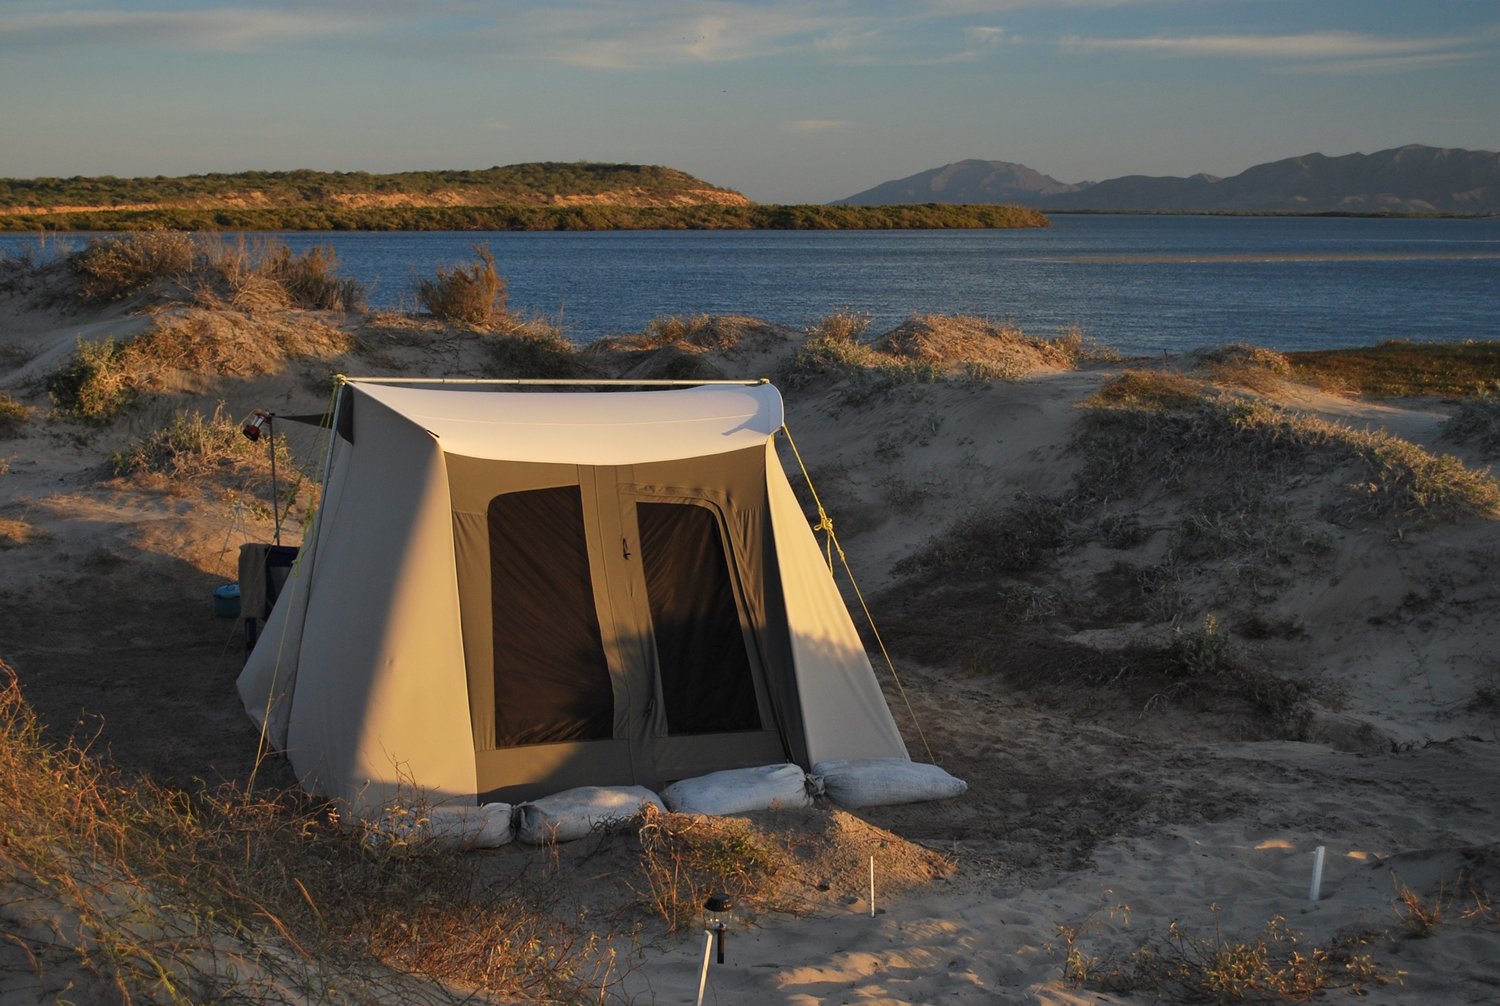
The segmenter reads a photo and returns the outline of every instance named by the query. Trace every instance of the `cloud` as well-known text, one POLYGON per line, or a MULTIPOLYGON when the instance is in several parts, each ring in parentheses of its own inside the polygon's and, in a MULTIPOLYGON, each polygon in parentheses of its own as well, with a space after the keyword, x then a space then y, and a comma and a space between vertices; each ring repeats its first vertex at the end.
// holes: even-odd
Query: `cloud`
POLYGON ((783 130, 789 133, 805 135, 848 131, 853 125, 852 120, 834 119, 799 119, 787 123, 783 126, 783 130))
POLYGON ((1190 35, 1180 36, 1160 35, 1131 38, 1109 38, 1069 35, 1061 38, 1061 47, 1067 51, 1144 53, 1175 57, 1207 57, 1317 64, 1308 68, 1308 72, 1372 72, 1376 70, 1407 68, 1477 58, 1479 53, 1463 51, 1474 44, 1473 36, 1437 36, 1421 38, 1384 37, 1346 30, 1289 34, 1190 35))
POLYGON ((355 32, 363 27, 358 17, 285 11, 227 8, 196 10, 124 10, 75 8, 43 11, 0 19, 0 48, 23 51, 92 45, 152 47, 225 52, 243 52, 271 45, 283 45, 355 32))

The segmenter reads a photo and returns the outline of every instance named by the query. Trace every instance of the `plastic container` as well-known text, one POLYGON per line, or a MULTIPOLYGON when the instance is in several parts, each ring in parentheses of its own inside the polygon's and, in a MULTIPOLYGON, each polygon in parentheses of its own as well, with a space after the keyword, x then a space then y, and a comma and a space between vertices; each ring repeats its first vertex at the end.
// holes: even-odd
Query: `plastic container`
POLYGON ((238 583, 229 583, 216 588, 213 593, 215 614, 220 617, 229 618, 237 618, 240 614, 240 589, 238 583))

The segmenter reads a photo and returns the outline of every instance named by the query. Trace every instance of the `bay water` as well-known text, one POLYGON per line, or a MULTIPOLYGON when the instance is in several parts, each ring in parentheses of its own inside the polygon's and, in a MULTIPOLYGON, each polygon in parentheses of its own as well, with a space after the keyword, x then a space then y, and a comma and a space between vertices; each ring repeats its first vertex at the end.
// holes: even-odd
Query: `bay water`
MULTIPOLYGON (((371 307, 416 310, 415 280, 476 262, 475 244, 489 248, 508 284, 511 311, 551 319, 577 342, 641 330, 650 320, 674 315, 741 314, 802 328, 837 310, 868 314, 875 335, 916 314, 965 314, 1013 324, 1029 335, 1049 337, 1072 328, 1125 354, 1156 354, 1236 341, 1287 351, 1371 344, 1386 340, 1441 341, 1500 338, 1500 220, 1057 215, 1048 229, 981 231, 288 232, 270 236, 298 251, 318 245, 335 249, 341 274, 364 283, 371 307)), ((36 244, 36 236, 2 235, 0 254, 36 244)), ((64 236, 50 241, 81 245, 85 236, 64 236)))

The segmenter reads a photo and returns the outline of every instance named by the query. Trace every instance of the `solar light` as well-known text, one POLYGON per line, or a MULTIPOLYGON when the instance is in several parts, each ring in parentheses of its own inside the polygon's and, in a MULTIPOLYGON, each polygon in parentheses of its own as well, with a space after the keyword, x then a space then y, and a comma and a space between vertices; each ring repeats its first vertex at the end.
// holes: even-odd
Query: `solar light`
POLYGON ((711 895, 704 904, 704 929, 715 937, 717 952, 717 963, 724 964, 724 934, 733 921, 733 902, 725 893, 719 892, 711 895))
MULTIPOLYGON (((279 509, 279 490, 276 463, 276 445, 273 437, 268 439, 272 485, 272 505, 275 530, 275 544, 281 545, 281 513, 279 509)), ((270 429, 275 415, 263 409, 255 409, 242 426, 241 433, 252 442, 258 441, 263 428, 270 429)))
POLYGON ((242 426, 242 434, 251 441, 259 440, 262 428, 270 423, 273 417, 266 410, 256 409, 242 426))

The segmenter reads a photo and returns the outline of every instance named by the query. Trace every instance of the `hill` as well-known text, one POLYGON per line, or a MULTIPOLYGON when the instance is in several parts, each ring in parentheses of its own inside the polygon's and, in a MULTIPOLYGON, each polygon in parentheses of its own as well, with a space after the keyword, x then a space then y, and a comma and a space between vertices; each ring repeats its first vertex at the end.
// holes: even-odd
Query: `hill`
POLYGON ((397 207, 614 205, 618 206, 749 205, 751 201, 737 192, 712 185, 680 170, 652 165, 538 162, 475 170, 448 170, 374 174, 366 172, 264 171, 149 178, 83 177, 0 180, 0 211, 9 214, 62 214, 88 211, 229 208, 290 209, 312 207, 368 208, 397 207))
POLYGON ((966 160, 873 187, 839 202, 854 205, 877 205, 885 201, 1004 202, 1051 211, 1270 213, 1400 213, 1485 215, 1500 213, 1500 153, 1410 145, 1370 154, 1357 153, 1334 157, 1314 153, 1258 165, 1226 179, 1200 173, 1189 177, 1128 176, 1097 182, 1065 183, 1020 164, 1001 161, 966 160))
POLYGON ((145 229, 262 231, 267 230, 476 230, 863 229, 1045 227, 1048 223, 1040 212, 986 202, 965 208, 943 205, 861 207, 757 205, 741 194, 675 169, 652 165, 538 162, 472 171, 433 171, 380 174, 305 170, 140 178, 99 177, 0 179, 0 231, 111 231, 145 229))

